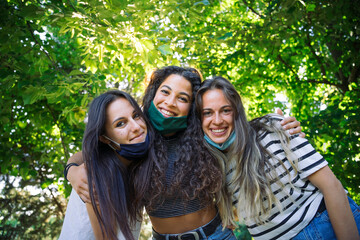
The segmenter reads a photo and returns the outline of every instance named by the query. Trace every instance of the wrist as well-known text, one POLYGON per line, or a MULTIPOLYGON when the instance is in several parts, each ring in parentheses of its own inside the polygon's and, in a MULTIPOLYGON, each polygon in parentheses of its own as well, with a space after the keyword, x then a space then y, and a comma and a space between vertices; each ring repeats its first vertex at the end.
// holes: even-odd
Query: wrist
POLYGON ((79 164, 75 163, 70 163, 66 165, 64 171, 64 177, 66 181, 70 181, 68 179, 68 175, 69 171, 72 166, 79 166, 79 164))

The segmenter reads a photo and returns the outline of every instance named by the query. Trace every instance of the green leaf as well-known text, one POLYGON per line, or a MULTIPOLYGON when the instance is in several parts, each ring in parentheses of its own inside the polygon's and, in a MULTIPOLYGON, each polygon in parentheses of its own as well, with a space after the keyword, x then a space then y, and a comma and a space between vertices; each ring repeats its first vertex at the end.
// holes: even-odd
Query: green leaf
POLYGON ((172 55, 173 53, 173 52, 169 45, 162 45, 158 47, 158 50, 164 55, 172 55))
POLYGON ((315 11, 316 7, 316 5, 314 4, 307 4, 306 6, 306 10, 309 12, 315 11))
POLYGON ((233 33, 232 32, 228 32, 222 36, 217 39, 220 40, 227 40, 225 39, 229 38, 233 36, 233 33))
POLYGON ((86 74, 85 73, 79 70, 72 70, 69 74, 69 76, 80 75, 86 74))
POLYGON ((32 104, 38 100, 43 97, 44 91, 46 89, 44 89, 40 87, 29 86, 24 92, 24 93, 22 97, 25 105, 30 104, 32 104))

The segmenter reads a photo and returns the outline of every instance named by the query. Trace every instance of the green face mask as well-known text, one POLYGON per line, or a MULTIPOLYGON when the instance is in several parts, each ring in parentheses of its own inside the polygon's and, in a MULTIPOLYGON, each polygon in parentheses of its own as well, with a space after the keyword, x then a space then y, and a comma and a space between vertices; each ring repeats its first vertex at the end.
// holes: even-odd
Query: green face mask
POLYGON ((153 127, 159 132, 163 135, 164 134, 174 133, 178 131, 183 130, 187 128, 187 116, 177 117, 167 117, 169 118, 164 117, 158 109, 157 109, 152 101, 148 110, 150 121, 153 127))

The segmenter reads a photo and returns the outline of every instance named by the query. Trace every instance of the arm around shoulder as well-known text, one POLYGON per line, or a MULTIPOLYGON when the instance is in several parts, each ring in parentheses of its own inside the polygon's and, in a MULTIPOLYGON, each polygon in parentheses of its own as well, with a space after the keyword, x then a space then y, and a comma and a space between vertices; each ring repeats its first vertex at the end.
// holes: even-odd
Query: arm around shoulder
POLYGON ((84 202, 89 203, 91 202, 90 199, 88 187, 87 174, 85 165, 82 156, 82 152, 80 151, 71 156, 67 163, 75 163, 79 165, 80 166, 71 166, 68 170, 67 174, 67 178, 70 183, 79 196, 84 202))

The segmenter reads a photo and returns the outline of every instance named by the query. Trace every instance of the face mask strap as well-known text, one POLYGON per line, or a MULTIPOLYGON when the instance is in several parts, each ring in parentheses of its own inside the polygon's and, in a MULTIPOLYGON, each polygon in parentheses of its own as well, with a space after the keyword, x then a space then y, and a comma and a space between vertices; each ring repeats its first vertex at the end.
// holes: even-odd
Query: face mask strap
POLYGON ((120 147, 118 148, 120 149, 116 149, 110 144, 112 143, 108 143, 108 146, 112 148, 113 150, 118 151, 116 150, 121 150, 120 144, 110 138, 105 135, 103 135, 103 137, 110 141, 120 147))

